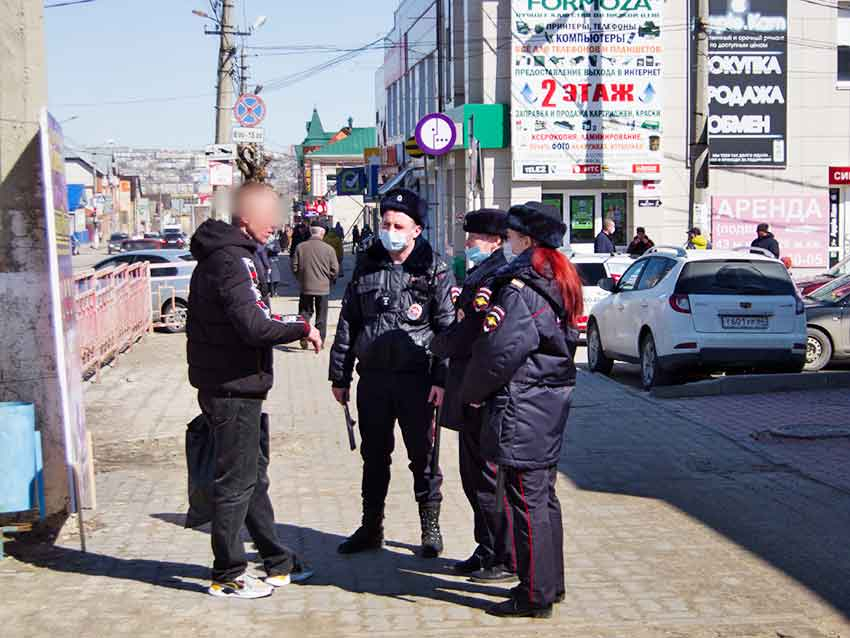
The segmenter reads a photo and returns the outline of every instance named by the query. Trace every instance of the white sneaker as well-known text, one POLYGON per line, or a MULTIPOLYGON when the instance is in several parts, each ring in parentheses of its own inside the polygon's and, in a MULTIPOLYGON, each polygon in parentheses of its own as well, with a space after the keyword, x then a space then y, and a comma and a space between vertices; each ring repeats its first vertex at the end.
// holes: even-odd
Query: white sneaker
POLYGON ((265 583, 275 588, 283 587, 291 583, 291 579, 290 574, 286 574, 280 575, 266 577, 264 580, 265 583))
POLYGON ((297 570, 287 574, 267 577, 264 582, 269 585, 275 588, 283 587, 292 583, 300 583, 306 581, 314 575, 314 571, 306 566, 300 566, 297 570))
POLYGON ((271 595, 273 591, 273 587, 264 583, 257 578, 246 573, 230 582, 213 582, 208 589, 208 593, 213 596, 218 597, 248 599, 256 599, 266 597, 271 595))

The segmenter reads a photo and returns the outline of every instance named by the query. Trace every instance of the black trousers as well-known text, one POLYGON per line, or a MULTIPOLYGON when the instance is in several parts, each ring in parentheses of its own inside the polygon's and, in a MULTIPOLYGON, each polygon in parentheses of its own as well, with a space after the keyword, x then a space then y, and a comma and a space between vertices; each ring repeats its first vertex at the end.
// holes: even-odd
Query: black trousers
POLYGON ((299 314, 304 317, 309 324, 314 314, 316 315, 316 319, 315 326, 320 333, 323 342, 326 338, 327 326, 328 305, 329 295, 307 295, 302 293, 299 298, 299 314))
POLYGON ((208 422, 215 441, 216 457, 215 480, 213 493, 214 507, 211 536, 214 559, 212 577, 215 582, 229 582, 246 571, 247 564, 241 532, 244 523, 259 552, 268 575, 289 574, 298 563, 295 554, 281 543, 276 533, 274 512, 268 493, 269 437, 268 420, 262 416, 262 401, 258 399, 229 398, 215 397, 200 391, 198 398, 199 404, 208 422))
POLYGON ((361 373, 357 391, 357 401, 363 465, 362 495, 365 512, 383 510, 389 486, 391 458, 394 447, 394 423, 398 420, 409 461, 409 469, 413 475, 415 500, 420 504, 435 504, 441 502, 442 472, 438 469, 434 473, 431 466, 434 447, 434 407, 426 401, 432 384, 429 375, 416 373, 397 373, 365 371, 361 373))
POLYGON ((512 571, 516 571, 516 561, 513 549, 512 515, 505 496, 501 514, 497 511, 496 494, 497 467, 487 463, 481 455, 480 442, 480 433, 481 427, 480 410, 466 406, 464 410, 464 429, 459 436, 459 460, 461 481, 464 492, 472 508, 474 517, 474 535, 477 546, 476 552, 485 567, 501 565, 512 571))
POLYGON ((563 528, 561 508, 555 489, 558 468, 554 467, 524 471, 511 468, 503 468, 505 475, 505 491, 513 516, 513 534, 516 553, 517 571, 521 583, 511 592, 516 598, 535 607, 542 607, 552 604, 557 596, 565 591, 564 577, 563 528))

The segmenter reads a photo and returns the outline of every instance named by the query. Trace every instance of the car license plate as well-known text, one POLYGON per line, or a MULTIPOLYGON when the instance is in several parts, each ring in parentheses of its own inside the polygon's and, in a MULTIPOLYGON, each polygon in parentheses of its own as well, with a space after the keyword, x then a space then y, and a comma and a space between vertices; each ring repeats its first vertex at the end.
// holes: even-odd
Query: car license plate
POLYGON ((764 316, 721 316, 721 324, 723 329, 743 329, 764 330, 768 328, 768 317, 764 316))

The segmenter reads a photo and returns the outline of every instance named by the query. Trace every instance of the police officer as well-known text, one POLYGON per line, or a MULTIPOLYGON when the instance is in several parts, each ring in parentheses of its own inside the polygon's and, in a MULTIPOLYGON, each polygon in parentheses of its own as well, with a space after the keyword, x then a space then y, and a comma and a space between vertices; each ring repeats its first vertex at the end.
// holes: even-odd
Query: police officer
POLYGON ((466 243, 467 275, 462 289, 455 287, 457 319, 448 330, 435 337, 431 348, 437 356, 450 359, 444 404, 441 413, 441 426, 459 431, 459 461, 462 486, 473 510, 474 532, 477 547, 472 556, 454 566, 455 572, 480 582, 498 582, 515 580, 515 565, 509 531, 509 511, 496 505, 496 467, 487 464, 480 451, 481 410, 462 404, 460 391, 472 352, 472 344, 480 332, 491 292, 487 286, 495 273, 507 264, 502 247, 506 233, 506 212, 495 209, 483 209, 467 214, 464 225, 467 236, 466 243))
POLYGON ((511 598, 487 610, 491 615, 551 617, 553 603, 564 599, 563 534, 560 504, 555 491, 557 467, 576 374, 573 358, 578 333, 574 327, 577 317, 583 312, 581 284, 574 267, 559 250, 566 229, 555 209, 534 201, 508 210, 508 238, 515 258, 493 281, 493 295, 482 325, 482 332, 474 344, 462 391, 462 401, 472 405, 485 404, 486 421, 481 434, 483 457, 499 466, 499 488, 503 485, 513 519, 513 536, 520 584, 511 591, 511 598))
POLYGON ((389 484, 395 421, 399 422, 414 481, 414 490, 420 513, 423 557, 436 557, 444 548, 439 526, 442 475, 438 467, 431 467, 434 450, 434 408, 442 404, 447 363, 434 359, 429 348, 434 335, 450 325, 454 316, 451 294, 453 280, 450 271, 421 234, 425 221, 424 204, 414 192, 398 188, 387 193, 381 203, 380 239, 364 253, 346 290, 331 356, 329 376, 337 402, 347 404, 355 359, 359 376, 357 399, 363 468, 362 490, 363 514, 361 527, 339 547, 339 553, 348 554, 382 546, 384 506, 389 484))

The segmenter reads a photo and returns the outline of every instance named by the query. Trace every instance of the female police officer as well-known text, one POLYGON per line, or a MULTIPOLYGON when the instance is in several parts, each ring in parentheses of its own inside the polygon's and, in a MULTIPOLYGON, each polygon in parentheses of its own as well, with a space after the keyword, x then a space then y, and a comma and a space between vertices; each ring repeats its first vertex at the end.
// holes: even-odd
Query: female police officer
POLYGON ((581 284, 573 265, 559 250, 566 229, 555 209, 534 201, 511 208, 508 215, 508 237, 515 259, 497 274, 490 303, 463 383, 462 400, 472 406, 484 404, 485 422, 480 439, 484 457, 497 464, 511 510, 519 585, 512 590, 512 598, 487 610, 491 615, 551 617, 552 605, 564 598, 563 535, 560 505, 555 490, 558 462, 576 374, 573 358, 577 336, 574 320, 583 312, 581 284))

